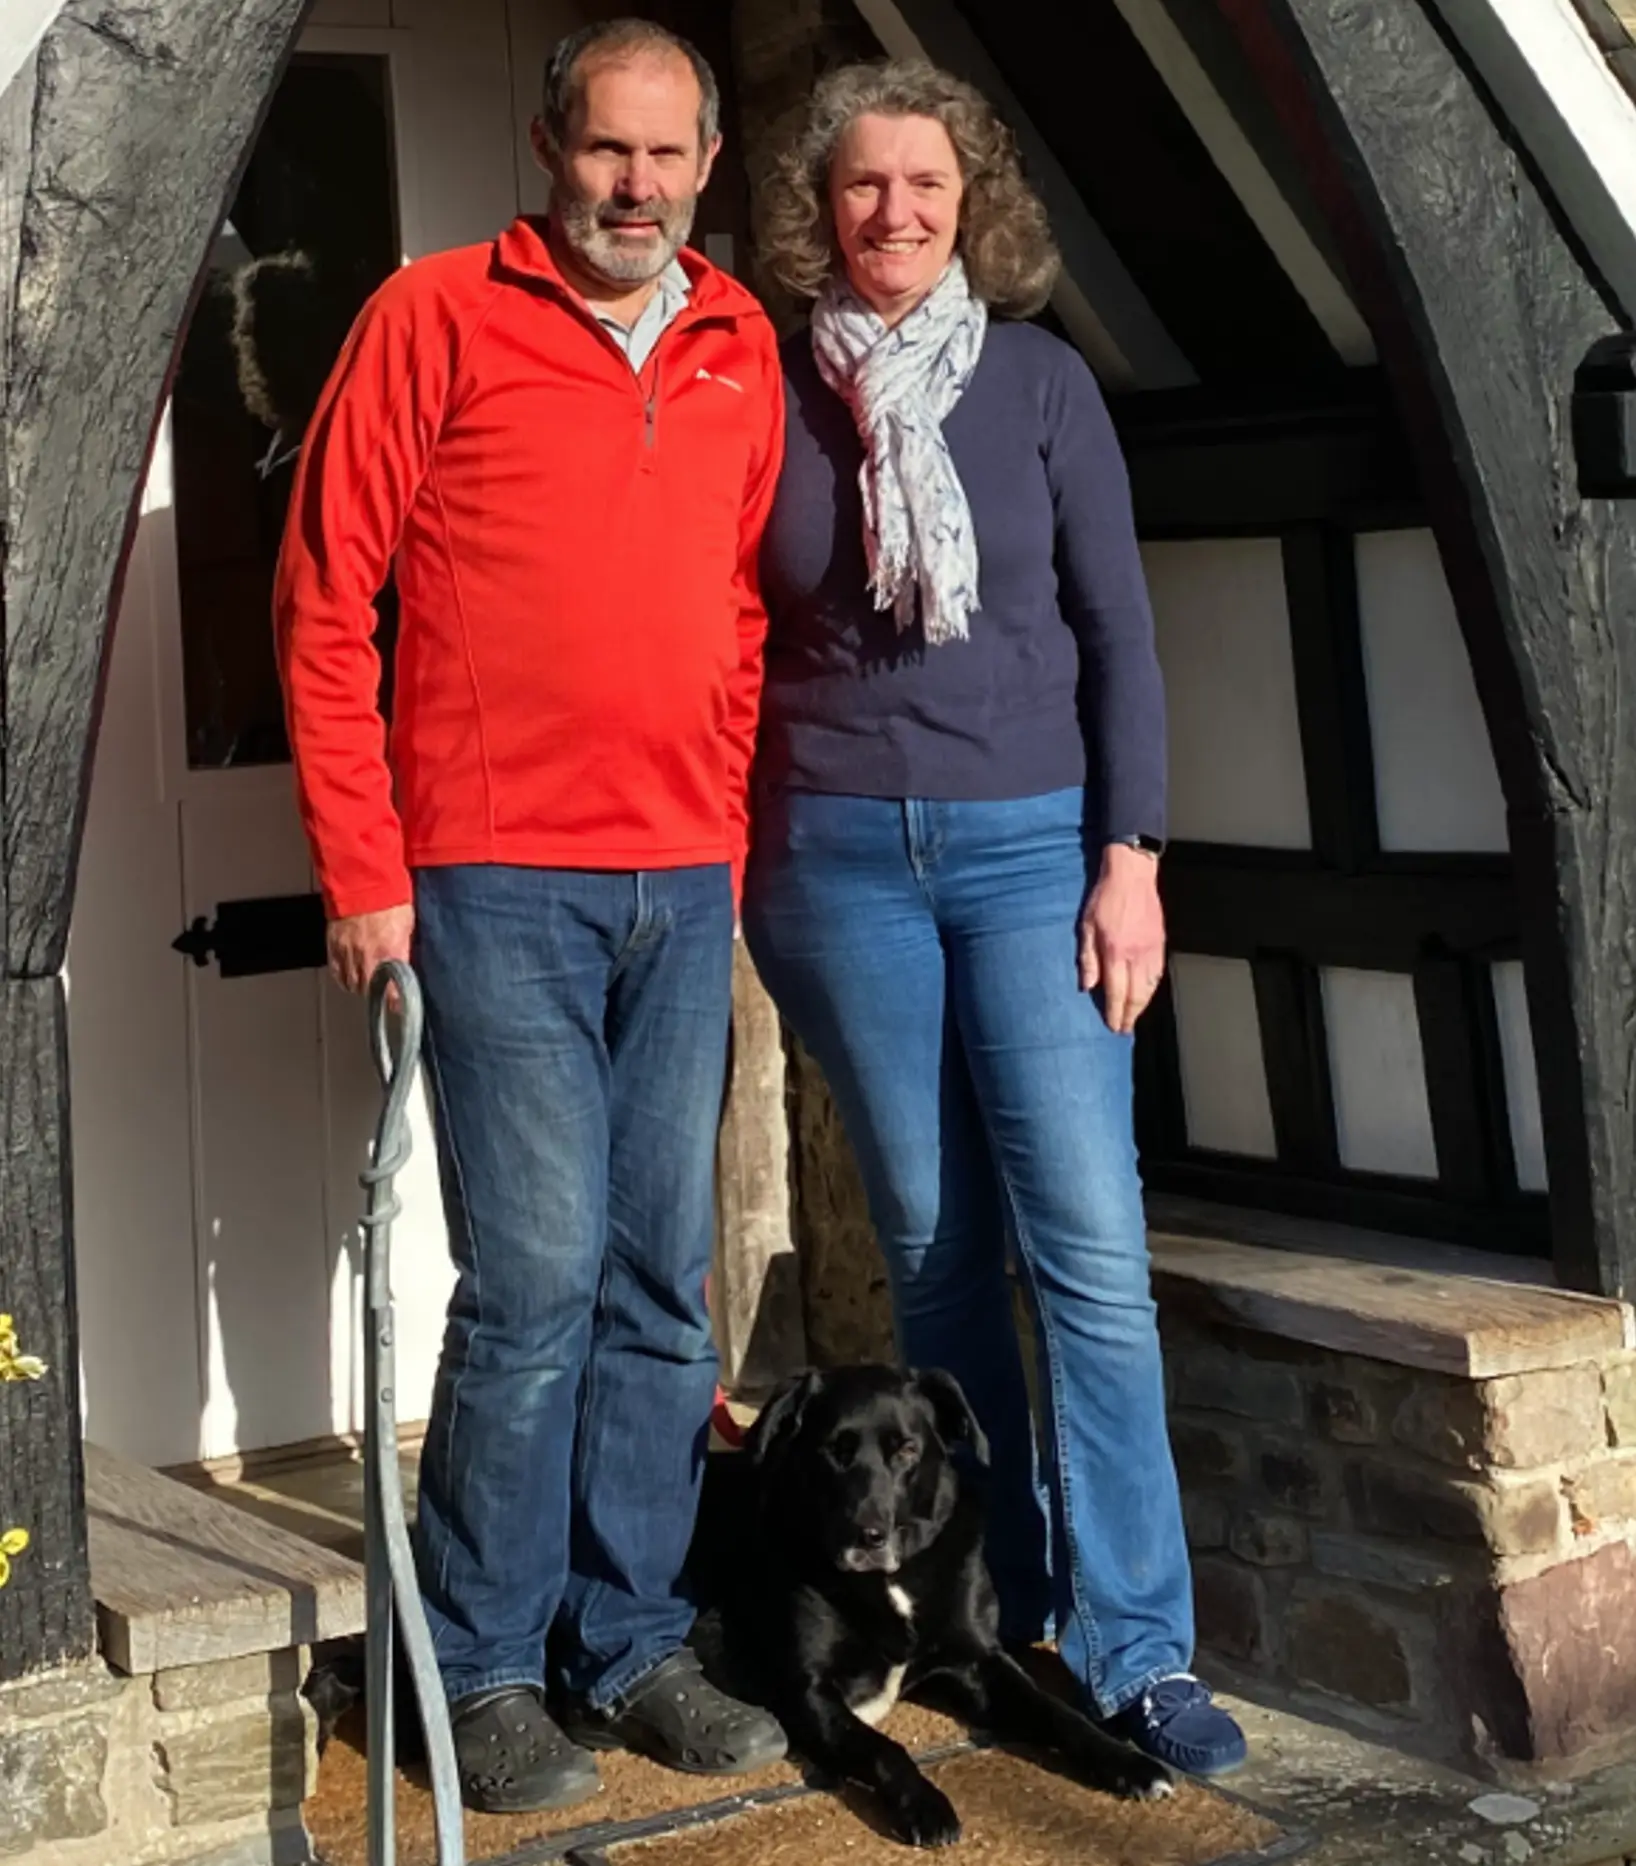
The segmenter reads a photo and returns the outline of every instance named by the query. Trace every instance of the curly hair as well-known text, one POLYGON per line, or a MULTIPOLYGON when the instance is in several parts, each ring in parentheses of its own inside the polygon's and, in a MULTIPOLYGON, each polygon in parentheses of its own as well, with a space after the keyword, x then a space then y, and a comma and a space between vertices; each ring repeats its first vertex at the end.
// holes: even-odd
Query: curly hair
POLYGON ((839 264, 829 192, 830 167, 841 136, 853 121, 864 114, 928 117, 943 125, 955 150, 963 185, 957 243, 973 294, 999 314, 1029 317, 1046 303, 1061 264, 1043 204, 1026 181, 1013 135, 977 88, 923 60, 892 60, 846 65, 828 73, 818 81, 792 142, 782 151, 762 193, 759 236, 761 259, 781 285, 797 297, 815 298, 839 264))

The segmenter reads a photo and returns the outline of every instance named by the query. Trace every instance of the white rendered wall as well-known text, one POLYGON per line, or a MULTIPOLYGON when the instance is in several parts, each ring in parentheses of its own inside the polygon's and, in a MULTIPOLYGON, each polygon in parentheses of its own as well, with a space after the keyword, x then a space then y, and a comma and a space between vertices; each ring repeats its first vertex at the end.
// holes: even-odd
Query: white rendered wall
POLYGON ((1277 1157, 1251 967, 1247 961, 1177 952, 1170 962, 1188 1143, 1193 1146, 1266 1159, 1277 1157))
POLYGON ((1349 1169, 1434 1179, 1437 1165, 1412 979, 1408 975, 1333 966, 1320 972, 1340 1160, 1349 1169))
POLYGON ((4 92, 34 50, 61 9, 61 0, 0 0, 0 95, 4 92))
POLYGON ((1311 847, 1281 546, 1276 538, 1150 543, 1143 550, 1168 704, 1170 832, 1172 839, 1294 849, 1311 847))
POLYGON ((1521 962, 1511 961, 1493 965, 1491 975, 1498 1023, 1512 1146, 1518 1183, 1523 1190, 1543 1192, 1548 1189, 1538 1079, 1521 962))
POLYGON ((1433 535, 1423 528, 1360 534, 1355 545, 1361 634, 1371 728, 1381 846, 1386 851, 1505 852, 1509 845, 1504 799, 1464 640, 1433 535))

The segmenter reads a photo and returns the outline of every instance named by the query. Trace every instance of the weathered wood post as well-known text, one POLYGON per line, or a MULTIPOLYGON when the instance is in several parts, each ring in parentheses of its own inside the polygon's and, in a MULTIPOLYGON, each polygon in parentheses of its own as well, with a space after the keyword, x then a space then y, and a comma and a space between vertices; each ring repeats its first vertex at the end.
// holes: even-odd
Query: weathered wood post
POLYGON ((1556 1262, 1567 1281, 1611 1295, 1636 1298, 1636 739, 1636 504, 1579 497, 1569 412, 1574 373, 1593 343, 1620 323, 1536 179, 1443 36, 1427 0, 1218 0, 1294 139, 1365 304, 1415 448, 1443 560, 1447 564, 1505 790, 1521 904, 1528 991, 1541 1086, 1556 1262))
MULTIPOLYGON (((19 471, 10 446, 12 396, 9 389, 0 411, 0 447, 4 456, 4 583, 7 649, 0 686, 0 793, 5 835, 0 877, 0 918, 8 935, 0 951, 0 1311, 13 1319, 0 1328, 0 1571, 0 1681, 87 1651, 91 1630, 79 1464, 77 1369, 71 1348, 72 1258, 67 1246, 66 1095, 61 988, 56 978, 17 977, 10 930, 21 913, 24 878, 15 861, 10 794, 22 786, 4 782, 16 758, 9 694, 19 685, 11 654, 11 515, 19 471)), ((15 381, 12 351, 27 175, 38 74, 32 58, 0 97, 0 350, 7 386, 15 381)))
POLYGON ((93 1639, 80 1438, 64 974, 71 909, 109 630, 134 524, 137 494, 197 277, 303 10, 302 0, 70 0, 0 99, 0 465, 0 594, 5 644, 0 692, 0 809, 4 849, 0 916, 0 1311, 13 1317, 24 1376, 0 1380, 0 1539, 12 1549, 0 1594, 0 1681, 88 1655, 93 1639))
POLYGON ((711 1301, 725 1389, 744 1398, 763 1395, 807 1362, 807 1349, 799 1262, 794 1239, 785 1056, 778 1016, 741 941, 734 954, 732 1045, 727 1099, 718 1139, 718 1235, 711 1301))

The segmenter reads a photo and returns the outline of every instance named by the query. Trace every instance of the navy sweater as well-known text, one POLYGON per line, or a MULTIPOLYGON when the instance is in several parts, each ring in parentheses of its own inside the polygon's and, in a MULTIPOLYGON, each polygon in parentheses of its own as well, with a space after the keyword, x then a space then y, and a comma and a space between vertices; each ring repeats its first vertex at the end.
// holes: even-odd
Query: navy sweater
POLYGON ((1087 783, 1088 829, 1098 837, 1164 833, 1164 702, 1123 457, 1096 382, 1078 353, 1035 326, 993 322, 970 384, 945 423, 945 436, 972 511, 980 562, 980 610, 970 618, 970 640, 927 648, 918 626, 903 634, 868 594, 858 482, 862 448, 850 412, 821 380, 805 329, 783 345, 788 407, 786 460, 762 548, 762 584, 770 620, 757 781, 808 790, 880 797, 1005 800, 1087 783))

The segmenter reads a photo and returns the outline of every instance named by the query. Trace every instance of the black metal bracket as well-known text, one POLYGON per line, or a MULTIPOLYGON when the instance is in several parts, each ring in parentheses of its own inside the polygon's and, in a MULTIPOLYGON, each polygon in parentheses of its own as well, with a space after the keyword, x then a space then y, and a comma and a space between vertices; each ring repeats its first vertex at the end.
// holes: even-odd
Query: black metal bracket
POLYGON ((1578 472, 1578 489, 1582 497, 1636 498, 1636 334, 1622 332, 1597 340, 1575 373, 1572 400, 1572 429, 1578 472))

